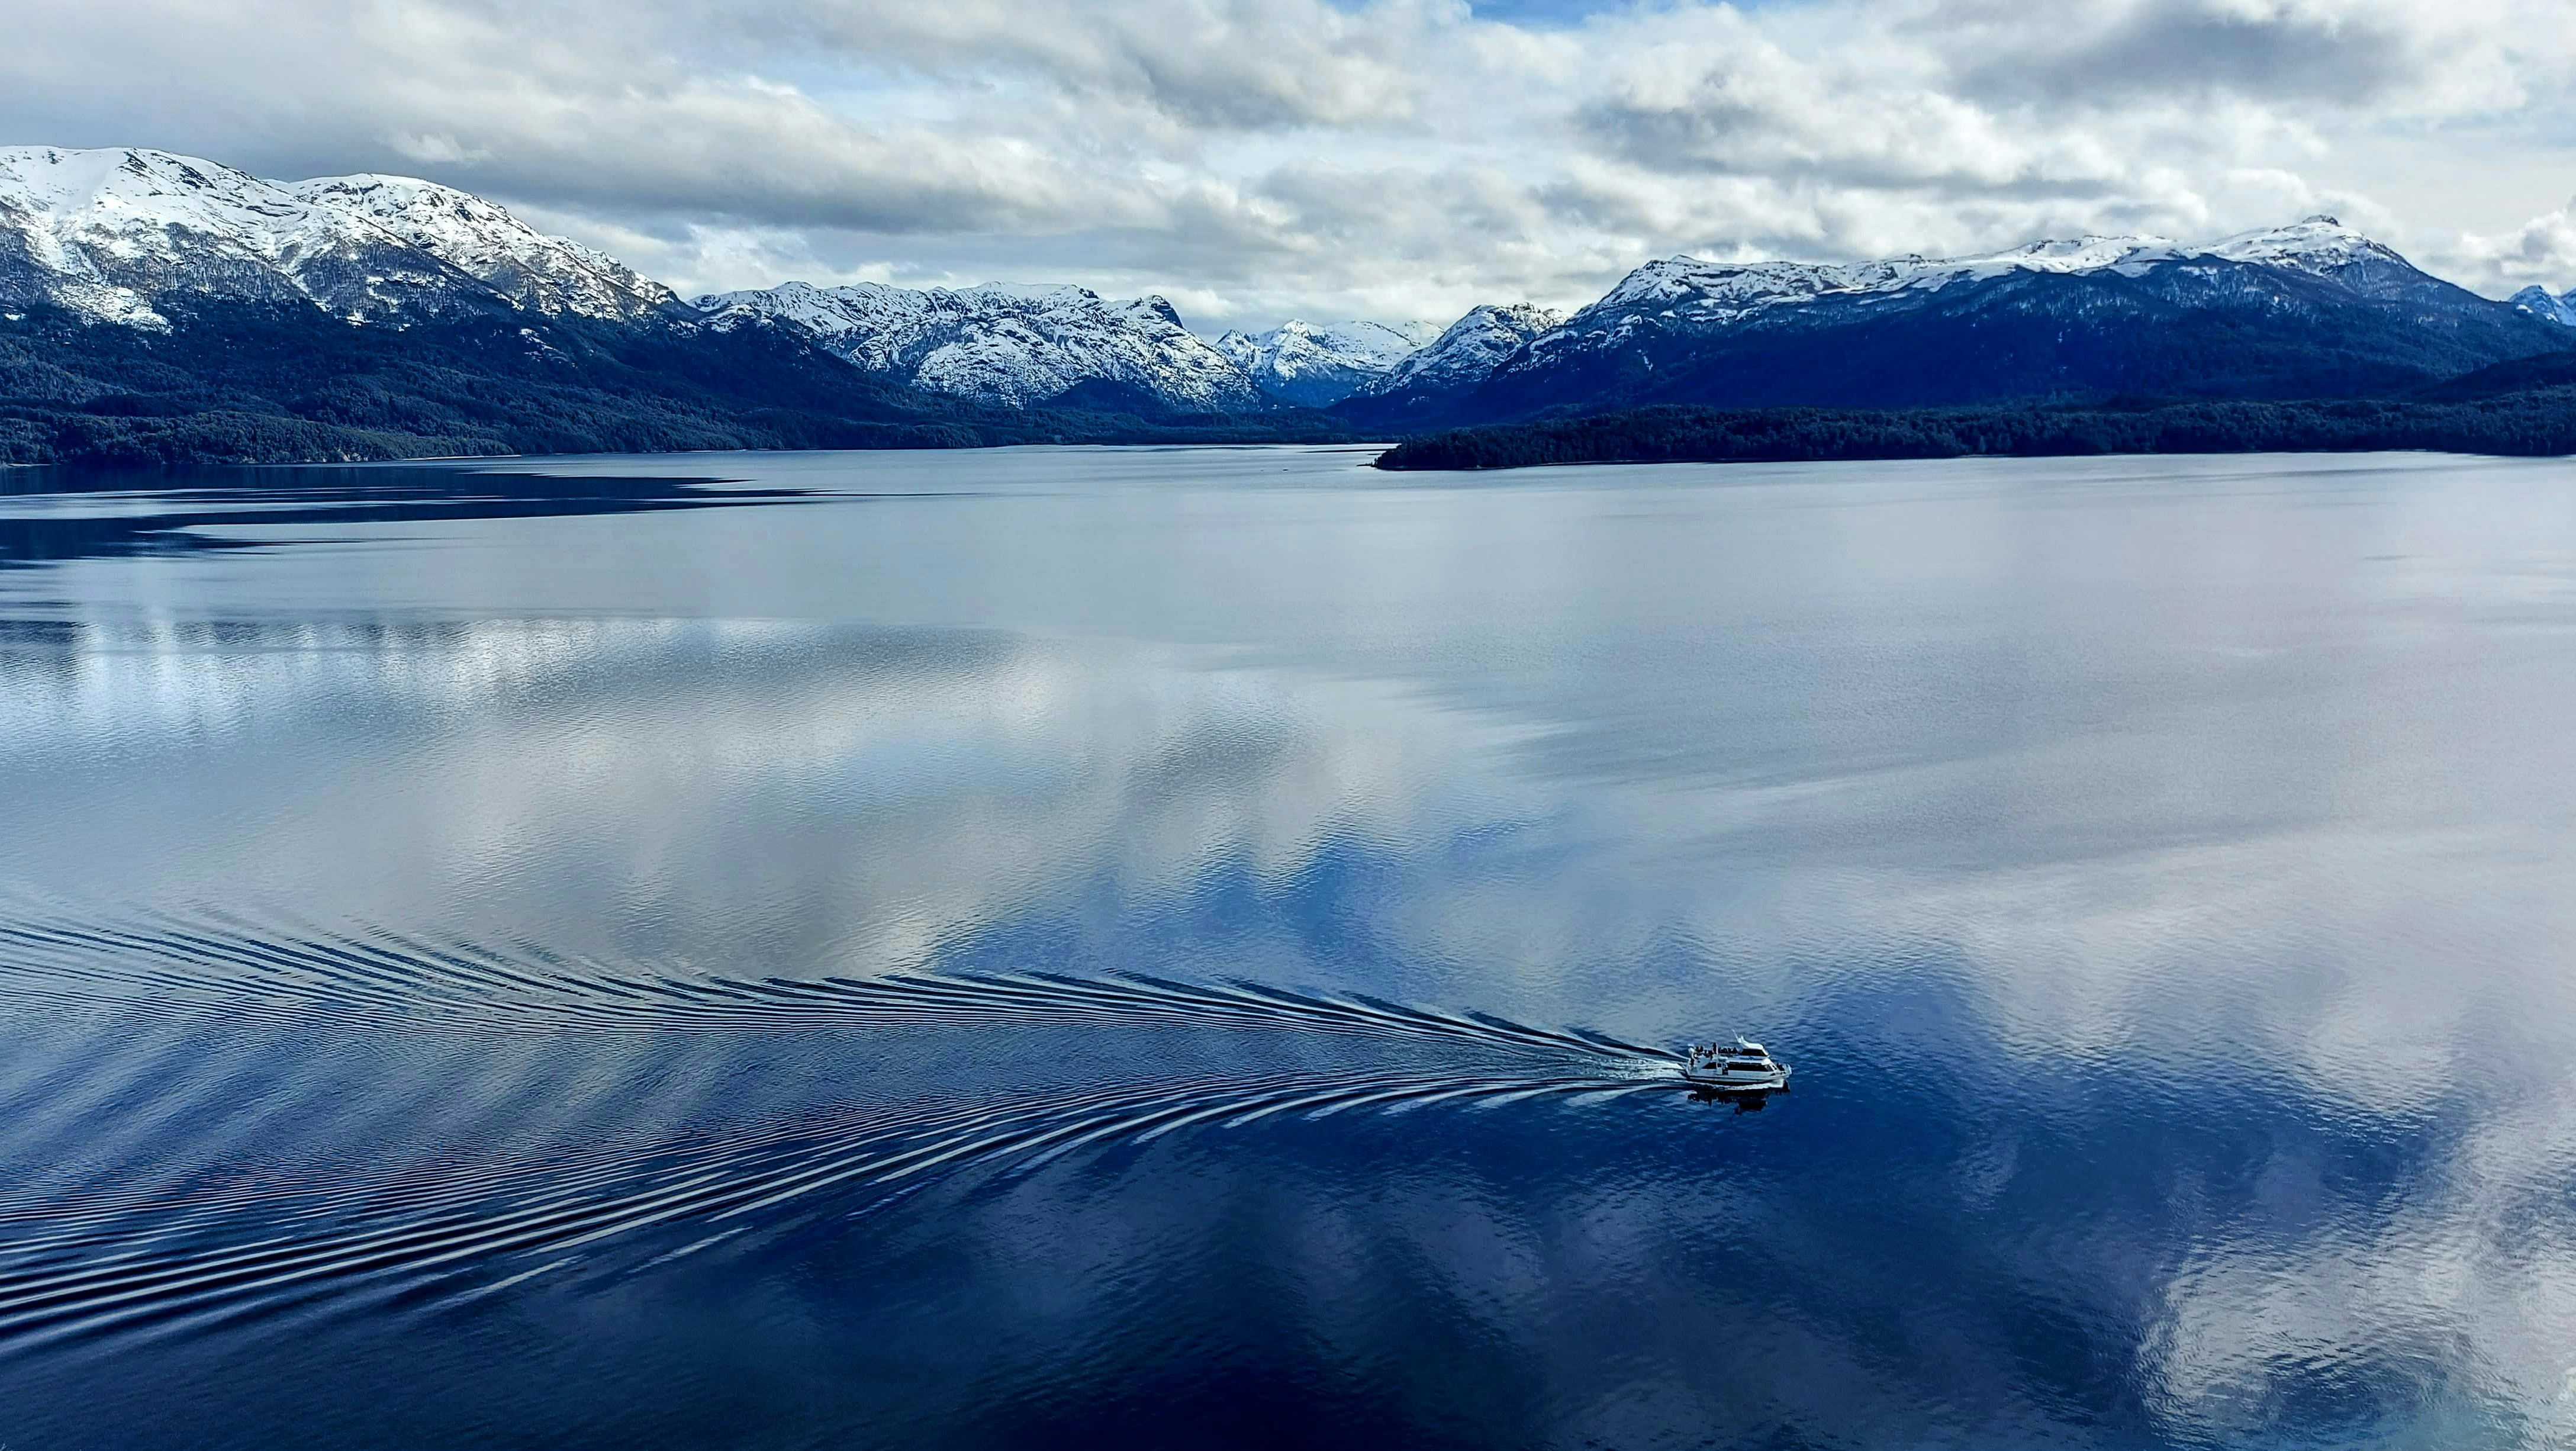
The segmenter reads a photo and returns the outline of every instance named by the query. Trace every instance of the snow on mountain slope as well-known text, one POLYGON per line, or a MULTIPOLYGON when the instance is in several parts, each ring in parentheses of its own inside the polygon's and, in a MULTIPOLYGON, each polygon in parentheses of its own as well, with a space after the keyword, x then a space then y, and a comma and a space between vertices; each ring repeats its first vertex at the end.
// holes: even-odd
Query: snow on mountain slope
POLYGON ((566 313, 605 319, 637 318, 677 303, 675 294, 606 255, 569 240, 539 233, 491 201, 454 188, 411 178, 366 174, 294 182, 288 189, 301 200, 365 220, 474 277, 518 306, 550 315, 566 313))
POLYGON ((721 328, 757 318, 776 318, 806 326, 829 349, 862 367, 937 393, 1016 406, 1043 402, 1083 383, 1109 383, 1140 389, 1167 406, 1191 409, 1239 409, 1259 403, 1250 378, 1230 358, 1184 328, 1170 303, 1159 297, 1117 301, 1074 286, 1034 288, 993 285, 964 289, 907 289, 873 282, 826 288, 792 282, 774 288, 703 296, 694 301, 721 328))
POLYGON ((1227 332, 1215 344, 1267 395, 1302 406, 1321 407, 1377 385, 1397 365, 1439 334, 1436 325, 1416 323, 1397 327, 1366 321, 1319 323, 1292 320, 1260 334, 1227 332))
MULTIPOLYGON (((1413 427, 1639 402, 1838 402, 1858 406, 2134 391, 2259 396, 2360 396, 2563 347, 2554 325, 2576 326, 2576 297, 2531 289, 2499 304, 2427 275, 2361 233, 2323 216, 2196 245, 2147 236, 2044 241, 1980 256, 1835 263, 1715 263, 1685 256, 1646 263, 1569 319, 1532 307, 1478 308, 1427 342, 1419 328, 1297 322, 1212 344, 1191 334, 1161 297, 1120 302, 1078 287, 780 287, 699 298, 716 329, 773 328, 797 355, 816 344, 896 384, 998 404, 1039 404, 1077 390, 1084 407, 1245 411, 1282 401, 1340 408, 1348 418, 1413 427)), ((690 324, 671 292, 594 250, 538 232, 482 197, 425 181, 365 174, 280 185, 207 161, 149 149, 0 148, 0 306, 43 302, 104 322, 166 328, 208 300, 306 306, 371 326, 468 315, 690 324)))
POLYGON ((2211 281, 2231 267, 2256 280, 2307 277, 2329 282, 2363 299, 2385 303, 2427 302, 2475 309, 2495 306, 2413 268, 2402 256, 2330 217, 2312 216, 2289 226, 2245 232, 2197 247, 2154 236, 2100 237, 2035 242, 1993 254, 1945 259, 1906 258, 1842 264, 1775 262, 1721 265, 1685 256, 1647 263, 1631 273, 1600 300, 1577 312, 1559 332, 1537 341, 1539 348, 1560 347, 1587 333, 1623 335, 1645 329, 1707 330, 1772 318, 1779 311, 1901 303, 1975 284, 2039 275, 2111 275, 2138 281, 2167 280, 2159 294, 2182 304, 2240 300, 2244 289, 2211 281))
POLYGON ((1502 361, 1531 340, 1564 325, 1564 315, 1531 303, 1506 306, 1484 305, 1475 308, 1394 367, 1380 382, 1365 391, 1372 394, 1390 394, 1410 388, 1450 390, 1473 386, 1489 375, 1502 361))
POLYGON ((2333 276, 2358 263, 2376 261, 2407 265, 2401 256, 2334 218, 2323 214, 2309 216, 2294 224, 2234 234, 2196 250, 2201 253, 2231 260, 2286 267, 2323 276, 2333 276))
POLYGON ((2193 245, 2151 235, 2043 241, 1994 253, 1946 259, 1911 257, 1851 263, 1716 263, 1685 256, 1646 263, 1568 321, 1503 357, 1482 381, 1440 394, 1419 384, 1386 396, 1385 420, 1427 427, 1661 402, 1903 407, 2016 398, 2144 393, 2237 396, 2358 396, 2406 388, 2554 346, 2531 316, 2420 272, 2397 253, 2327 216, 2193 245))
POLYGON ((166 323, 154 302, 175 295, 270 301, 304 300, 351 319, 436 311, 464 302, 483 303, 489 293, 471 278, 364 218, 306 201, 285 188, 210 162, 150 149, 0 148, 0 299, 50 302, 104 321, 154 327, 166 323))
POLYGON ((2508 299, 2509 304, 2526 313, 2551 322, 2576 328, 2576 288, 2554 297, 2539 285, 2525 287, 2508 299))
POLYGON ((2038 241, 1995 253, 1943 259, 1917 256, 1843 264, 1776 261, 1745 264, 1710 263, 1684 255, 1643 265, 1568 322, 1571 329, 1611 317, 1684 316, 1694 325, 1722 325, 1784 306, 1938 292, 1958 284, 1999 280, 2017 274, 2113 274, 2135 278, 2166 268, 2214 261, 2247 264, 2334 280, 2366 295, 2394 298, 2434 280, 2417 271, 2398 254, 2328 216, 2312 216, 2292 225, 2245 232, 2197 247, 2150 234, 2038 241))
POLYGON ((2069 273, 2136 268, 2179 255, 2180 245, 2158 237, 2136 236, 2037 242, 1993 254, 1930 261, 1920 256, 1844 264, 1773 261, 1741 264, 1708 262, 1685 255, 1647 263, 1634 270, 1602 298, 1577 312, 1567 325, 1576 328, 1593 319, 1612 316, 1665 314, 1685 310, 1694 323, 1726 323, 1779 306, 1874 295, 1936 291, 1960 282, 1994 279, 2018 272, 2069 273))
POLYGON ((2467 301, 2489 305, 2451 284, 2423 273, 2401 255, 2330 216, 2315 215, 2289 226, 2242 233, 2210 244, 2198 254, 2323 278, 2377 302, 2439 311, 2467 301))
POLYGON ((212 162, 146 149, 0 148, 0 297, 53 303, 104 321, 157 327, 166 323, 154 301, 181 298, 310 303, 356 322, 504 308, 553 315, 633 320, 677 303, 671 291, 592 249, 533 230, 490 201, 436 183, 391 176, 355 176, 276 184, 212 162))

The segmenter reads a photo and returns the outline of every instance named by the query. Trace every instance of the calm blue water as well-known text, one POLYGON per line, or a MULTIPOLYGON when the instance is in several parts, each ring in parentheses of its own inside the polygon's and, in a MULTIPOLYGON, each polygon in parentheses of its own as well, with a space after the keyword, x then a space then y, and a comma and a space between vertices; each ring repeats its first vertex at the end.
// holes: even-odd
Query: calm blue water
POLYGON ((2559 1447, 2576 1426, 2576 466, 2421 458, 2044 461, 1381 477, 1349 451, 1265 449, 569 460, 459 467, 0 481, 0 1446, 50 1448, 464 1446, 2559 1447), (1742 1029, 1795 1065, 1795 1091, 1743 1109, 1683 1092, 1667 1050, 1742 1029))

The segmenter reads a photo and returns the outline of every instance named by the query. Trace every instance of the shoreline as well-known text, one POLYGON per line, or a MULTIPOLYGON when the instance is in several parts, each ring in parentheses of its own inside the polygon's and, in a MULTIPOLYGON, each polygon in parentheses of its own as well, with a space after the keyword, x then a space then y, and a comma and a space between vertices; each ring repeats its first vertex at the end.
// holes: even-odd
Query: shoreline
POLYGON ((2576 455, 2576 384, 2459 399, 2426 398, 2287 402, 2216 400, 2091 407, 2037 406, 1904 410, 1785 408, 1733 410, 1669 405, 1568 419, 1458 429, 1410 438, 1385 451, 1372 466, 1390 472, 1475 472, 1590 463, 1718 463, 1880 461, 1956 458, 2430 452, 2468 456, 2548 458, 2576 455))

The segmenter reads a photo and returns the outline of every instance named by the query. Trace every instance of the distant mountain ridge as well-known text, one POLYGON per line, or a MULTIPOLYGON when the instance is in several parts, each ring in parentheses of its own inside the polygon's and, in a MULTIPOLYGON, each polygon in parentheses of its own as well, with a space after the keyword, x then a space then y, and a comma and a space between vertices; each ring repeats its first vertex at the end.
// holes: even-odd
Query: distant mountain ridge
POLYGON ((1186 329, 1170 302, 1155 296, 1120 302, 1074 286, 907 289, 874 282, 827 288, 792 282, 765 289, 700 296, 694 304, 720 330, 752 318, 776 319, 806 328, 828 349, 868 372, 937 394, 1020 407, 1045 403, 1084 383, 1122 384, 1172 407, 1214 411, 1257 410, 1264 402, 1249 376, 1219 349, 1186 329))
POLYGON ((1383 384, 1391 372, 1441 333, 1438 325, 1418 323, 1395 326, 1367 321, 1320 323, 1292 320, 1259 334, 1227 331, 1215 345, 1252 379, 1255 387, 1267 396, 1299 406, 1322 407, 1383 384))
POLYGON ((148 149, 0 148, 0 306, 48 305, 97 322, 165 329, 164 301, 305 304, 352 324, 404 327, 427 321, 517 315, 737 329, 754 322, 791 328, 873 377, 936 397, 1010 408, 1044 405, 1089 385, 1079 399, 1125 398, 1152 409, 1223 415, 1323 399, 1293 382, 1358 358, 1354 388, 1413 350, 1415 339, 1374 324, 1276 328, 1259 363, 1263 377, 1188 329, 1166 299, 1115 300, 1072 286, 905 289, 876 283, 824 288, 802 283, 703 297, 694 306, 610 256, 527 226, 504 208, 471 193, 420 179, 367 174, 277 183, 211 161, 148 149))
POLYGON ((2523 288, 2508 299, 2508 304, 2537 318, 2576 328, 2576 287, 2554 296, 2541 287, 2534 285, 2523 288))
POLYGON ((1441 400, 1472 390, 1529 343, 1564 326, 1565 315, 1531 303, 1508 306, 1480 305, 1394 366, 1349 407, 1370 421, 1404 425, 1406 409, 1427 405, 1437 408, 1441 400))
POLYGON ((155 299, 175 294, 267 301, 303 301, 344 319, 373 321, 507 308, 507 302, 468 274, 370 220, 228 167, 150 150, 90 151, 18 146, 0 151, 0 302, 51 305, 100 321, 147 327, 166 326, 155 299))
POLYGON ((16 146, 0 150, 0 301, 50 304, 101 321, 151 327, 165 323, 153 300, 173 295, 273 302, 302 300, 350 322, 372 323, 517 311, 607 319, 635 319, 676 303, 671 292, 600 253, 527 227, 497 205, 453 188, 407 178, 356 176, 279 184, 210 162, 148 149, 90 150, 16 146))
POLYGON ((1846 264, 1714 263, 1683 256, 1647 263, 1559 327, 1532 338, 1472 383, 1424 383, 1345 402, 1338 410, 1362 425, 1456 426, 1661 404, 1878 408, 2117 396, 2350 397, 2404 390, 2497 362, 2564 346, 2554 324, 2422 273, 2393 251, 2326 215, 2194 246, 2156 237, 2087 237, 1956 259, 1905 258, 1846 264))
POLYGON ((1263 412, 1247 381, 1160 303, 1074 307, 1122 317, 1122 346, 1142 335, 1201 364, 1214 385, 1186 415, 1134 390, 1091 391, 1039 413, 855 367, 804 322, 739 310, 711 317, 598 251, 536 231, 485 198, 412 178, 355 175, 280 185, 209 161, 145 149, 0 148, 0 463, 350 460, 428 455, 733 448, 936 447, 1047 441, 1240 440, 1344 436, 1340 426, 1311 414, 1263 412))
POLYGON ((799 446, 824 440, 1377 436, 1659 406, 1881 409, 2168 398, 2325 399, 2391 396, 2560 350, 2576 320, 2576 296, 2534 288, 2497 303, 2430 276, 2363 234, 2325 215, 2195 245, 2157 237, 2080 237, 1957 259, 1723 263, 1682 256, 1645 263, 1570 317, 1530 304, 1478 306, 1447 327, 1293 320, 1263 332, 1199 337, 1162 296, 1117 300, 1077 286, 906 287, 793 283, 684 300, 612 257, 529 226, 487 198, 420 179, 366 174, 284 183, 154 149, 0 148, 0 460, 83 456, 148 437, 168 456, 238 446, 223 457, 380 456, 411 438, 447 451, 508 448, 799 446), (323 323, 373 338, 350 347, 323 323))
POLYGON ((540 233, 495 204, 465 191, 417 179, 379 175, 355 175, 294 182, 289 188, 299 199, 371 221, 395 236, 469 274, 517 306, 545 314, 630 319, 668 310, 679 302, 675 292, 606 255, 570 240, 540 233))

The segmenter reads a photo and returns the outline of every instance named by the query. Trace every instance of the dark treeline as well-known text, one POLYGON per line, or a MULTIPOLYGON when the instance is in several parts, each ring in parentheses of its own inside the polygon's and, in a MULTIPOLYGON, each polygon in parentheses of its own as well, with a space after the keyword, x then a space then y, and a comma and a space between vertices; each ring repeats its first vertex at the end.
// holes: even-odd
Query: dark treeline
POLYGON ((194 312, 174 312, 168 331, 99 324, 41 306, 0 320, 0 463, 94 465, 357 461, 437 456, 728 449, 923 448, 1050 442, 1290 441, 1344 439, 1346 427, 1301 409, 1251 417, 1167 412, 1147 396, 1095 391, 1055 407, 1008 410, 938 399, 868 375, 788 331, 753 326, 722 333, 659 322, 628 326, 559 318, 531 328, 522 315, 444 320, 407 327, 351 326, 306 307, 210 304, 194 312))
MULTIPOLYGON (((435 456, 735 449, 942 448, 1001 444, 1348 441, 1352 422, 1297 408, 1243 415, 1173 413, 1136 388, 1093 382, 1035 409, 989 407, 931 396, 861 371, 787 329, 748 327, 724 333, 664 321, 625 326, 559 318, 533 327, 522 313, 356 328, 309 308, 209 303, 158 332, 94 323, 43 307, 0 317, 0 463, 94 465, 358 461, 435 456)), ((2506 362, 2390 400, 2297 402, 2208 400, 1886 409, 1666 405, 1417 436, 1379 459, 1389 469, 1485 469, 1581 462, 1816 460, 2266 451, 2438 450, 2513 455, 2576 454, 2576 352, 2506 362)))
POLYGON ((2576 454, 2576 387, 2561 385, 2487 396, 2320 402, 2199 401, 2066 407, 2033 405, 1909 410, 1647 408, 1594 416, 1457 430, 1409 439, 1379 457, 1377 467, 1398 470, 1470 470, 1597 462, 1730 462, 1917 459, 1975 456, 2073 456, 2111 454, 2423 450, 2525 456, 2576 454))

